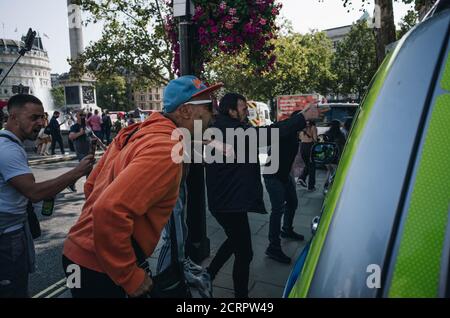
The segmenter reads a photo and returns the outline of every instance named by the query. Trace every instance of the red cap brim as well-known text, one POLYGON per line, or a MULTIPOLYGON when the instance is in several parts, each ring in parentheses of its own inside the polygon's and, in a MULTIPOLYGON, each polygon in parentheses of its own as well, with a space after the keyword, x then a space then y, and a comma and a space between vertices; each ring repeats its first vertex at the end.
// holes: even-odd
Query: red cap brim
POLYGON ((222 83, 218 83, 216 84, 215 84, 193 95, 192 98, 199 96, 203 94, 212 92, 219 89, 225 85, 222 83))

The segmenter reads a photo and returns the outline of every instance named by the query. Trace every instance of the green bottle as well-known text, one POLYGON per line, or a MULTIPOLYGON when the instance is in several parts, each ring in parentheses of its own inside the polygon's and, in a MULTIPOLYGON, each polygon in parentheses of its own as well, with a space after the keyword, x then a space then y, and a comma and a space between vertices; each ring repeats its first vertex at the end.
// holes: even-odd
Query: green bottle
POLYGON ((55 198, 49 198, 51 199, 46 199, 43 201, 41 214, 45 216, 50 216, 53 214, 54 208, 55 198))

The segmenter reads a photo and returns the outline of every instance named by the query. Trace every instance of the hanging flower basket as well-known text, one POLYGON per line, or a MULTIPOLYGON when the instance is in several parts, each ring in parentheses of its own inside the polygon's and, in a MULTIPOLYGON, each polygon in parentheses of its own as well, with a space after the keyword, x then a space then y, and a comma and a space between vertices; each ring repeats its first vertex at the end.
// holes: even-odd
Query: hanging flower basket
MULTIPOLYGON (((277 31, 275 21, 280 12, 281 4, 274 0, 218 0, 214 1, 194 0, 194 14, 192 18, 195 28, 195 40, 200 44, 194 47, 196 61, 200 67, 211 59, 214 53, 221 51, 231 55, 237 54, 246 49, 249 60, 255 67, 258 72, 271 69, 275 62, 274 47, 270 41, 275 38, 277 31)), ((166 30, 169 35, 174 53, 174 69, 179 74, 180 62, 180 48, 178 40, 178 21, 172 16, 168 16, 166 20, 166 30)), ((165 5, 173 7, 173 1, 168 0, 165 5)))

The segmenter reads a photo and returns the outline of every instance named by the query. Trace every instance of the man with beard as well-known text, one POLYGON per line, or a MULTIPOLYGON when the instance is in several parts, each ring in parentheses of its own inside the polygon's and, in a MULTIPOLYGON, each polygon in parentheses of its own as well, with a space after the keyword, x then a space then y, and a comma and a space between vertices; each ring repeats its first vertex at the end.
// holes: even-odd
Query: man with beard
MULTIPOLYGON (((208 87, 197 78, 189 75, 170 81, 165 90, 163 113, 154 112, 143 122, 124 128, 113 141, 99 163, 90 175, 84 187, 86 199, 80 218, 70 231, 64 244, 63 259, 64 272, 70 273, 69 266, 74 264, 80 268, 81 288, 71 288, 73 298, 120 298, 145 296, 153 287, 153 282, 146 272, 135 263, 138 259, 137 250, 146 258, 152 254, 159 240, 162 230, 169 219, 178 198, 183 165, 173 157, 182 138, 178 132, 182 129, 194 135, 194 121, 201 121, 203 130, 207 128, 212 117, 213 104, 212 91, 217 90, 221 84, 208 87), (175 139, 173 135, 178 135, 180 139, 175 139)), ((182 147, 179 154, 184 154, 182 147)))
POLYGON ((6 128, 0 132, 0 298, 9 297, 28 297, 28 274, 34 271, 34 247, 27 218, 27 206, 29 210, 32 202, 37 202, 53 197, 68 186, 89 172, 93 168, 94 160, 92 156, 87 157, 79 163, 77 167, 54 179, 37 183, 27 162, 27 156, 22 144, 26 139, 35 140, 44 124, 44 109, 41 101, 32 95, 18 94, 9 99, 7 107, 9 115, 6 128))
POLYGON ((227 134, 233 134, 240 130, 239 136, 235 136, 235 146, 238 138, 244 138, 245 149, 243 153, 239 153, 238 148, 234 149, 238 159, 242 154, 246 162, 216 162, 206 165, 206 179, 208 199, 208 206, 212 214, 223 228, 227 237, 208 267, 208 271, 212 280, 230 257, 234 254, 233 278, 235 295, 236 298, 247 298, 250 266, 253 256, 250 227, 249 225, 248 212, 267 213, 263 201, 263 189, 261 181, 261 171, 257 152, 252 154, 250 150, 250 144, 256 142, 258 148, 262 146, 262 140, 251 140, 245 136, 245 132, 253 130, 258 134, 259 130, 266 130, 267 140, 271 140, 270 135, 278 131, 281 139, 306 127, 306 120, 318 118, 320 113, 316 106, 306 108, 303 112, 269 126, 263 127, 254 127, 248 124, 248 108, 246 98, 240 94, 228 93, 220 100, 219 113, 212 127, 221 130, 224 140, 228 140, 227 134))

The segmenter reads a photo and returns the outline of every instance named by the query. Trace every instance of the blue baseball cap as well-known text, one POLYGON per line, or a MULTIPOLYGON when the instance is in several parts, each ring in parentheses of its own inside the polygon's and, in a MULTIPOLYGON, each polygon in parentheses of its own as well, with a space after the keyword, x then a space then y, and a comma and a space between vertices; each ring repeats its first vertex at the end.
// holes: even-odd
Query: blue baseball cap
POLYGON ((185 75, 187 76, 182 76, 169 82, 164 91, 163 106, 163 112, 170 113, 174 111, 181 105, 186 103, 193 98, 202 94, 211 92, 216 90, 223 86, 223 83, 220 83, 207 87, 201 80, 194 76, 190 75, 185 75))

